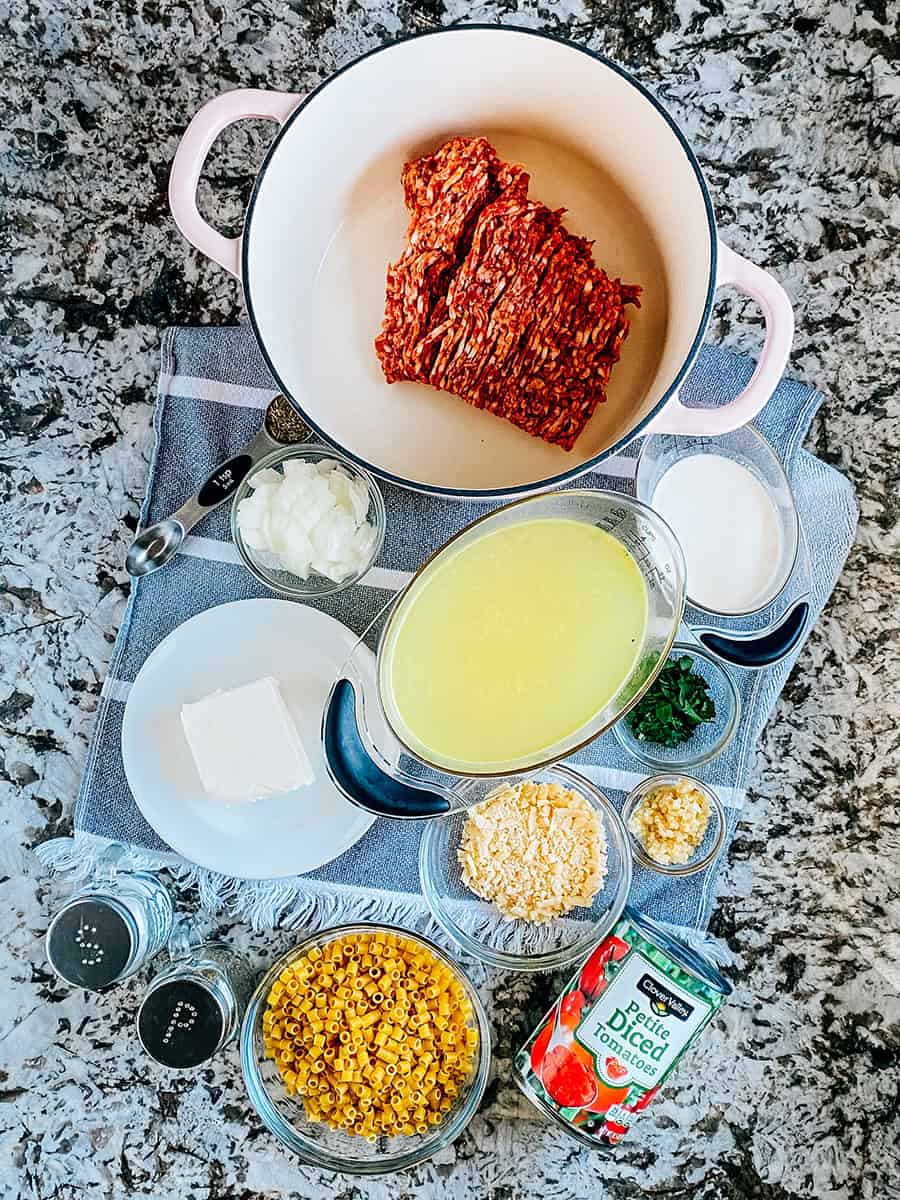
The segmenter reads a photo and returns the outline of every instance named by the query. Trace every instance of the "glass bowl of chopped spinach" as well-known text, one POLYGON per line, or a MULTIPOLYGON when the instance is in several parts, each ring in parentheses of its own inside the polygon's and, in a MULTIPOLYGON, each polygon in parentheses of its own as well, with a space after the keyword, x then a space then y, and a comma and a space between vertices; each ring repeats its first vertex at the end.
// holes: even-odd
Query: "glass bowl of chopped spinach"
POLYGON ((709 762, 724 750, 733 737, 740 719, 741 705, 739 693, 728 669, 698 645, 680 642, 674 645, 663 668, 648 691, 634 707, 612 727, 614 735, 625 750, 644 765, 655 769, 690 768, 709 762))

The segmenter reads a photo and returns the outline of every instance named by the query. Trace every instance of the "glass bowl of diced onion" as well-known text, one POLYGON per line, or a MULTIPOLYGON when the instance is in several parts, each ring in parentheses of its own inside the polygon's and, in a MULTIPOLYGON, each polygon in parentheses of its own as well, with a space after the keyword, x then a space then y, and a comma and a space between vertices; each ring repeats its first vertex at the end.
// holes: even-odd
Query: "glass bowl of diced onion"
MULTIPOLYGON (((341 925, 309 936, 275 962, 256 989, 243 1020, 240 1041, 242 1070, 250 1100, 267 1129, 304 1162, 331 1171, 362 1175, 374 1175, 408 1168, 429 1158, 458 1137, 475 1114, 487 1085, 491 1056, 490 1032, 487 1015, 474 987, 455 961, 429 939, 398 927, 367 923, 341 925), (276 1062, 266 1052, 266 1013, 273 987, 285 971, 310 955, 346 938, 383 939, 385 943, 408 945, 458 984, 468 1001, 465 1016, 458 1018, 474 1051, 466 1077, 434 1122, 417 1122, 418 1128, 405 1132, 365 1136, 308 1116, 303 1096, 292 1094, 276 1062)), ((330 1102, 344 1104, 347 1097, 328 1096, 330 1102)))
POLYGON ((338 452, 322 444, 302 443, 283 446, 260 460, 241 483, 234 496, 231 511, 231 535, 243 563, 258 581, 285 598, 312 599, 334 594, 360 581, 377 559, 384 542, 386 515, 382 494, 372 475, 338 452), (279 550, 270 549, 273 537, 279 550))
POLYGON ((463 951, 489 965, 515 972, 559 969, 587 954, 611 929, 620 916, 626 902, 632 879, 632 858, 623 821, 609 798, 583 775, 561 764, 506 780, 490 778, 461 780, 458 789, 465 808, 424 823, 419 856, 419 872, 422 889, 436 922, 463 951), (551 784, 578 794, 592 808, 605 866, 599 886, 589 903, 575 905, 562 915, 536 921, 504 915, 495 904, 478 896, 466 884, 459 853, 472 807, 507 784, 517 786, 524 783, 551 784))

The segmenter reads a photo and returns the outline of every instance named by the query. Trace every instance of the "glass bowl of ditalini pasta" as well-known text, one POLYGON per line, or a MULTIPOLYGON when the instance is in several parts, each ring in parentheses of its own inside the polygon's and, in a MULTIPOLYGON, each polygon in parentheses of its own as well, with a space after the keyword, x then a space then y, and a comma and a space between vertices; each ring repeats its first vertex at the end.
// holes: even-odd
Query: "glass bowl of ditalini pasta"
POLYGON ((490 1067, 490 1032, 485 1010, 470 980, 444 951, 427 939, 397 927, 374 924, 347 924, 309 936, 275 963, 259 985, 247 1009, 241 1032, 241 1064, 250 1099, 266 1127, 303 1161, 328 1170, 367 1175, 403 1169, 423 1161, 453 1141, 471 1120, 483 1096, 490 1067))

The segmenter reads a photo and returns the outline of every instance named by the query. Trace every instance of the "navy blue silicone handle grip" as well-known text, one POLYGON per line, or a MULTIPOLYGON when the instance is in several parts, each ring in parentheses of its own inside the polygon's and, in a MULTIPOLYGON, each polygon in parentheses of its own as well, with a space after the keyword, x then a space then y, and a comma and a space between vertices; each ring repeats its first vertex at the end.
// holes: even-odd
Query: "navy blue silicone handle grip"
POLYGON ((324 754, 331 774, 338 787, 349 799, 361 807, 380 816, 403 818, 423 818, 441 815, 450 810, 448 799, 434 792, 404 784, 380 769, 373 761, 362 743, 356 717, 355 693, 352 682, 342 678, 334 687, 325 716, 323 731, 324 754))
POLYGON ((758 638, 730 638, 723 634, 706 631, 697 633, 700 642, 712 653, 721 659, 741 668, 758 669, 775 664, 794 649, 803 635, 809 615, 809 603, 803 600, 795 606, 781 624, 771 631, 758 638))

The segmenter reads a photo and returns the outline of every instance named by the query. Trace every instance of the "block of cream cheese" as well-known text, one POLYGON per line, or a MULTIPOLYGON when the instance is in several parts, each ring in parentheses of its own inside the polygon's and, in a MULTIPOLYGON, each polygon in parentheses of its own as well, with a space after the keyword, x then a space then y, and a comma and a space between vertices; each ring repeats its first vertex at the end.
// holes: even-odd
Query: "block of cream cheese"
POLYGON ((203 786, 210 797, 228 804, 253 801, 311 784, 315 777, 294 722, 274 678, 265 677, 234 689, 215 692, 197 702, 186 704, 181 709, 182 726, 203 786))

